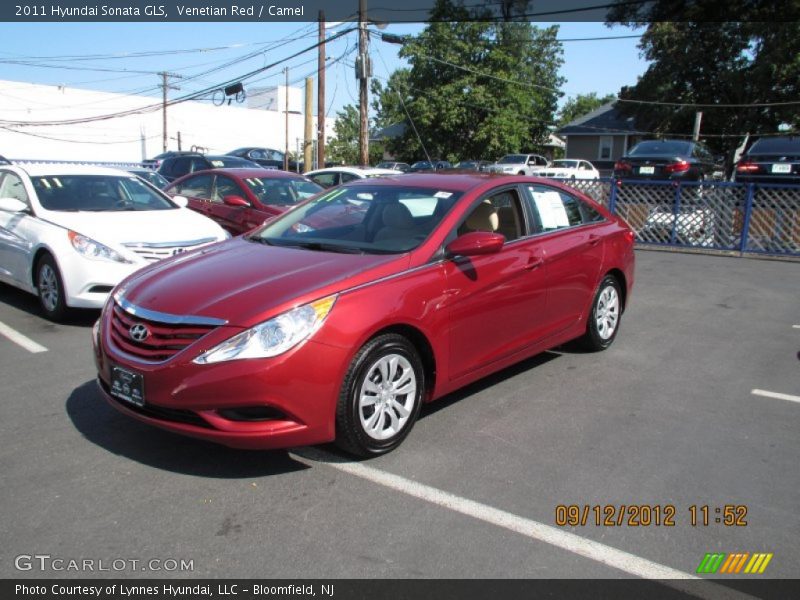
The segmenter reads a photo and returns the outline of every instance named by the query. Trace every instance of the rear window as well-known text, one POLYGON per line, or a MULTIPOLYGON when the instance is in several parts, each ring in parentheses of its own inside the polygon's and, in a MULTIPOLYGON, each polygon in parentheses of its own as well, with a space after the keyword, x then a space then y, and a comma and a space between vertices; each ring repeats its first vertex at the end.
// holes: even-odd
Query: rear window
POLYGON ((791 138, 761 138, 755 142, 747 154, 800 154, 800 137, 793 137, 791 138))
POLYGON ((636 145, 630 152, 629 156, 658 155, 689 155, 691 148, 691 143, 679 141, 653 140, 651 141, 643 141, 636 145))

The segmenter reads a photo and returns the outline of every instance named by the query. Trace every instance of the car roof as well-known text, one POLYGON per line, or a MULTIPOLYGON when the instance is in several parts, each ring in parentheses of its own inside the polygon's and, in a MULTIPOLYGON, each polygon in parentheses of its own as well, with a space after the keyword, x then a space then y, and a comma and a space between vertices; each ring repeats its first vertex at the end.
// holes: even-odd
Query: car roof
POLYGON ((307 175, 305 176, 323 173, 349 173, 359 175, 379 174, 383 173, 388 174, 395 174, 394 170, 375 167, 353 167, 343 166, 341 167, 331 167, 310 171, 304 174, 307 175))
POLYGON ((199 170, 183 176, 175 181, 186 179, 190 177, 205 174, 211 175, 218 174, 223 174, 232 176, 236 178, 285 179, 304 179, 304 175, 280 170, 274 170, 250 167, 242 168, 232 168, 219 168, 199 170))
POLYGON ((31 164, 16 165, 31 176, 75 175, 91 175, 122 176, 127 177, 131 175, 124 169, 104 167, 93 165, 86 165, 66 163, 30 163, 31 164))
POLYGON ((452 173, 408 173, 376 178, 355 180, 344 185, 388 186, 387 187, 402 185, 410 187, 431 188, 462 192, 470 190, 493 180, 498 179, 508 180, 508 176, 497 174, 484 173, 471 171, 459 171, 452 173))

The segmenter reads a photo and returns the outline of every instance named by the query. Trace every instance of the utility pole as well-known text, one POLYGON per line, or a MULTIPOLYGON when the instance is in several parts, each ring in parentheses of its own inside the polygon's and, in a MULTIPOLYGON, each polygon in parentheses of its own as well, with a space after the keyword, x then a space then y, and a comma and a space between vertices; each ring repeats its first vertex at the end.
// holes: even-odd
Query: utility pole
POLYGON ((371 65, 368 50, 368 40, 366 0, 359 0, 359 54, 356 62, 357 74, 359 81, 359 111, 360 117, 359 140, 359 161, 361 165, 369 165, 369 146, 368 99, 368 80, 371 75, 371 65))
POLYGON ((699 141, 700 127, 701 129, 702 113, 701 111, 697 111, 695 117, 693 132, 693 136, 692 138, 695 142, 699 141))
POLYGON ((162 82, 159 87, 162 87, 162 151, 166 153, 168 141, 167 133, 167 93, 168 89, 179 90, 178 87, 169 85, 168 78, 180 78, 180 75, 169 73, 165 71, 157 74, 162 77, 162 82))
POLYGON ((284 67, 285 79, 285 142, 284 165, 284 170, 289 171, 289 71, 288 67, 284 67))
POLYGON ((304 143, 303 152, 304 162, 303 173, 307 172, 311 170, 312 158, 313 112, 313 78, 307 76, 306 81, 305 90, 304 143))
POLYGON ((320 10, 319 15, 318 78, 318 98, 317 121, 317 168, 324 168, 325 162, 325 71, 325 20, 324 11, 320 10))

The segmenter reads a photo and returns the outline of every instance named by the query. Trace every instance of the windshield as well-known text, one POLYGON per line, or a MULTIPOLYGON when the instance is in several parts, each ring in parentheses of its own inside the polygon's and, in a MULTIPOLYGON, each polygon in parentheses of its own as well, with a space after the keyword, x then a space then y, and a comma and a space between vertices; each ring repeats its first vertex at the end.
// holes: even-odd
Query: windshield
POLYGON ((412 168, 418 169, 425 168, 431 168, 432 166, 430 162, 426 161, 419 161, 412 164, 412 168))
POLYGON ((551 165, 552 168, 557 168, 574 169, 578 168, 578 161, 574 160, 554 160, 551 165))
POLYGON ((132 175, 128 177, 108 175, 50 175, 31 178, 42 208, 54 211, 84 211, 88 212, 174 209, 178 207, 139 178, 132 175))
POLYGON ((335 188, 286 213, 253 233, 247 239, 279 246, 291 246, 321 251, 365 253, 401 253, 414 249, 423 242, 457 201, 461 193, 447 190, 396 186, 354 185, 335 188))
POLYGON ((497 164, 514 164, 525 163, 527 159, 527 155, 506 155, 499 160, 497 164))
POLYGON ((689 142, 675 141, 667 141, 656 140, 652 141, 643 141, 636 145, 630 152, 629 156, 656 155, 674 155, 689 156, 691 151, 689 142))
POLYGON ((800 155, 800 137, 792 138, 761 138, 754 143, 748 154, 768 154, 772 153, 781 154, 800 155))
POLYGON ((298 178, 294 179, 286 178, 266 178, 250 177, 243 180, 262 204, 285 206, 293 205, 323 190, 321 186, 309 180, 298 178))

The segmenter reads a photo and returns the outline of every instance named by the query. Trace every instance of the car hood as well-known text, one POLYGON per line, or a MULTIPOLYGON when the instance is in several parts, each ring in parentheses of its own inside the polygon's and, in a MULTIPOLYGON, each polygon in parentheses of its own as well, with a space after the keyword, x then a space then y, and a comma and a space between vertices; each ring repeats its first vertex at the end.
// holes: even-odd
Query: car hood
POLYGON ((409 255, 393 255, 345 254, 286 247, 269 246, 238 237, 226 242, 157 263, 131 276, 118 288, 116 294, 140 308, 169 314, 203 316, 221 319, 234 326, 249 327, 282 310, 405 270, 409 263, 409 255))
POLYGON ((49 211, 42 215, 45 220, 76 232, 112 247, 119 247, 123 244, 140 242, 145 243, 186 242, 210 238, 221 240, 227 237, 221 227, 210 219, 188 209, 171 209, 169 210, 94 212, 71 212, 49 211))

